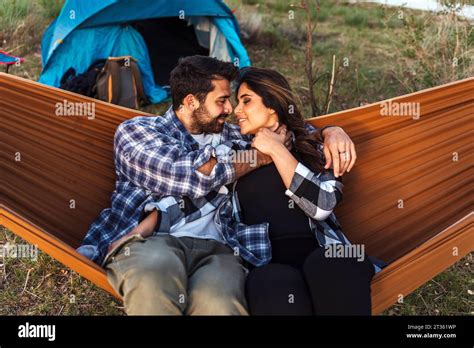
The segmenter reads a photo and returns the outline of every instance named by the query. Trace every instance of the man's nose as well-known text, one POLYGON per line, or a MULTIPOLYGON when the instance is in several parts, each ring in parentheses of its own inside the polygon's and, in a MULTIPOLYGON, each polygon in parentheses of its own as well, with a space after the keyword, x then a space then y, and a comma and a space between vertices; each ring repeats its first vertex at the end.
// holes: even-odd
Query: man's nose
POLYGON ((232 105, 229 100, 227 100, 224 107, 224 111, 228 114, 232 113, 233 109, 232 105))

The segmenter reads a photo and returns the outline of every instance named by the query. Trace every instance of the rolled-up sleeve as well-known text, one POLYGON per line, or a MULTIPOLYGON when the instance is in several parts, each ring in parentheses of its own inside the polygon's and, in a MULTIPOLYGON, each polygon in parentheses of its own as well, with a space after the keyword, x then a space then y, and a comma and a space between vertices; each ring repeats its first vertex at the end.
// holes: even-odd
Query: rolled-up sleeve
POLYGON ((331 213, 338 203, 342 201, 342 192, 343 186, 341 177, 335 178, 332 170, 327 170, 321 173, 316 174, 300 162, 297 166, 289 188, 284 193, 291 198, 308 216, 316 220, 325 220, 331 213))
POLYGON ((207 145, 200 149, 193 151, 189 151, 177 140, 165 134, 157 133, 155 129, 151 128, 146 124, 141 124, 137 119, 132 122, 125 122, 118 127, 114 141, 115 164, 118 175, 122 175, 134 184, 151 191, 161 196, 187 196, 191 198, 198 198, 204 196, 213 190, 234 181, 236 177, 234 164, 218 161, 208 176, 202 173, 197 169, 208 162, 215 151, 211 145, 207 145))

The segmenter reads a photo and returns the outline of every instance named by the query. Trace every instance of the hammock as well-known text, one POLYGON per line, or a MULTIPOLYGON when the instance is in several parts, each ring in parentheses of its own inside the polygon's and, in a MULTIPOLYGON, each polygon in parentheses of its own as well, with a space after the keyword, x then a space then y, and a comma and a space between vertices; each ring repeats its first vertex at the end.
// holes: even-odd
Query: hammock
MULTIPOLYGON (((356 143, 358 158, 355 168, 344 176, 345 190, 343 202, 335 211, 348 238, 354 243, 365 243, 365 252, 389 263, 372 281, 372 314, 377 314, 398 301, 473 250, 473 202, 472 181, 473 173, 472 128, 474 77, 392 99, 392 103, 421 102, 421 116, 418 120, 405 116, 380 116, 382 102, 307 120, 314 125, 336 124, 343 127, 356 143), (452 161, 455 151, 459 161, 452 161)), ((2 146, 0 150, 2 190, 0 205, 0 223, 26 240, 118 298, 108 282, 104 269, 76 252, 92 222, 104 208, 109 206, 111 194, 116 183, 113 159, 113 138, 116 127, 126 119, 144 113, 110 104, 13 76, 0 73, 0 106, 2 146), (95 104, 95 118, 58 116, 54 113, 60 105, 69 102, 89 102, 95 104)))

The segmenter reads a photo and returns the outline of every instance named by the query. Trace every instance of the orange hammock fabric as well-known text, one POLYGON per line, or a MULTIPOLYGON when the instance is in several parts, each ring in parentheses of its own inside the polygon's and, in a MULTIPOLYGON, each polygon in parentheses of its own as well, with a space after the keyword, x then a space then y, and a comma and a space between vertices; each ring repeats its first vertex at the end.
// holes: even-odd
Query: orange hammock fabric
MULTIPOLYGON (((377 314, 398 301, 473 250, 473 177, 472 118, 474 111, 474 77, 392 99, 392 103, 420 102, 420 118, 380 115, 382 102, 307 120, 315 126, 330 124, 342 126, 356 144, 358 159, 355 168, 344 176, 344 202, 335 210, 347 237, 354 243, 364 243, 367 253, 391 263, 375 276, 372 283, 373 314, 377 314), (457 153, 458 161, 453 161, 453 153, 457 153), (402 199, 404 208, 399 208, 402 199)), ((116 127, 125 120, 145 113, 109 104, 10 75, 0 73, 1 160, 0 177, 2 184, 0 206, 0 223, 94 283, 118 297, 108 283, 104 269, 74 251, 82 242, 90 224, 104 208, 108 207, 115 182, 113 159, 113 138, 116 127), (95 118, 56 116, 56 103, 71 102, 95 102, 95 118)))

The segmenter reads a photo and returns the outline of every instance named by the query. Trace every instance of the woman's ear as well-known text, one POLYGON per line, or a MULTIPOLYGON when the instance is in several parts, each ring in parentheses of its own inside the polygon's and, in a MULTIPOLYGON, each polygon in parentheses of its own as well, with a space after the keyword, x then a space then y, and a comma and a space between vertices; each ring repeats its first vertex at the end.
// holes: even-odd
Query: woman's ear
POLYGON ((269 123, 273 125, 274 123, 279 121, 279 119, 278 115, 274 109, 268 108, 267 107, 269 114, 269 123))

